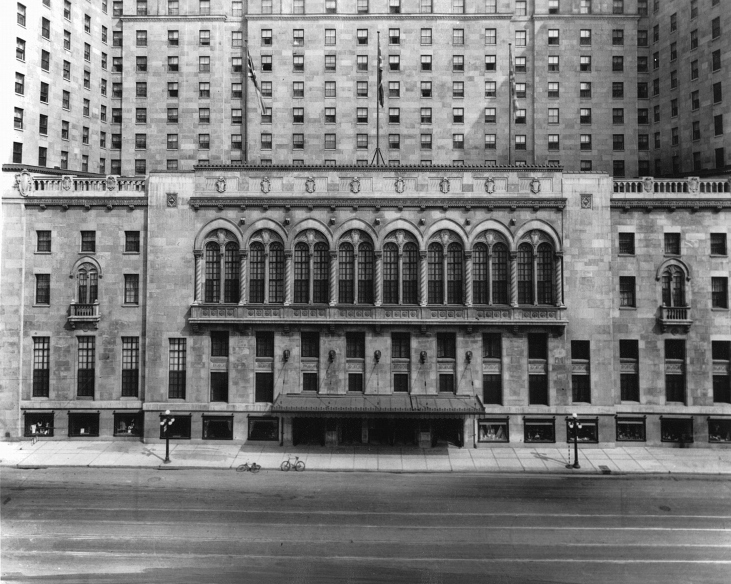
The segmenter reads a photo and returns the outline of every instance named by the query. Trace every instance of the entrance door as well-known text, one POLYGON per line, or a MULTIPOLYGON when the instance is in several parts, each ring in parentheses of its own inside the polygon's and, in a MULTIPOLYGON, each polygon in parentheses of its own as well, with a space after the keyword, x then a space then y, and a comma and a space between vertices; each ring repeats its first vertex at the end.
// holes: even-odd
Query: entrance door
POLYGON ((443 445, 454 445, 459 447, 463 446, 463 419, 439 419, 432 422, 432 446, 443 445))

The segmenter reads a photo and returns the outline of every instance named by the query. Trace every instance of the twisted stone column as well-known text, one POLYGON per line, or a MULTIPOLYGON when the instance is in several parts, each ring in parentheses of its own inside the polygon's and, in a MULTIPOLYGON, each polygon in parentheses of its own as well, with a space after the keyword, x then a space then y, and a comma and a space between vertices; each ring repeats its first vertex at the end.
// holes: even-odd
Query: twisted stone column
POLYGON ((329 294, 330 298, 329 305, 335 307, 338 302, 337 294, 338 290, 337 286, 338 278, 338 254, 337 250, 330 250, 330 289, 329 294))
POLYGON ((465 295, 464 302, 467 307, 473 306, 473 272, 472 251, 467 249, 464 253, 465 263, 465 295))
POLYGON ((203 263, 202 259, 203 255, 203 250, 197 249, 199 250, 194 250, 195 266, 195 296, 194 303, 199 304, 202 298, 203 278, 203 263))
POLYGON ((563 279, 563 270, 562 268, 563 252, 555 252, 555 268, 554 272, 555 276, 555 295, 556 299, 555 302, 557 306, 562 307, 564 306, 562 285, 563 279))
POLYGON ((246 294, 247 294, 246 286, 247 282, 247 268, 248 250, 243 249, 239 251, 240 269, 239 283, 240 289, 240 296, 239 305, 244 305, 247 300, 246 294))
POLYGON ((512 307, 518 307, 518 284, 517 261, 518 254, 517 251, 510 251, 510 303, 512 307))
POLYGON ((284 306, 289 306, 292 301, 292 250, 288 249, 284 251, 285 263, 285 279, 284 286, 285 290, 284 299, 284 306))
POLYGON ((374 306, 381 306, 383 297, 383 288, 382 257, 383 253, 381 249, 374 252, 375 260, 375 299, 374 306))
POLYGON ((425 307, 428 303, 428 253, 425 249, 420 252, 420 296, 419 300, 420 306, 425 307))

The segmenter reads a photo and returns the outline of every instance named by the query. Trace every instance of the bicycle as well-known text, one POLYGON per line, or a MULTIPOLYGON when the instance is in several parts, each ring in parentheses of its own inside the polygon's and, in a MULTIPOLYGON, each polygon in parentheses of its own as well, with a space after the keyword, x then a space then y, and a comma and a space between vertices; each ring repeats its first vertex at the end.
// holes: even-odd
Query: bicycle
POLYGON ((250 464, 248 462, 237 467, 236 472, 247 472, 258 473, 261 469, 261 465, 254 462, 250 464))
POLYGON ((288 471, 292 468, 299 472, 305 470, 305 465, 304 461, 300 460, 299 456, 295 456, 293 457, 288 455, 288 458, 281 463, 280 468, 283 471, 288 471), (294 463, 291 462, 294 457, 294 463))

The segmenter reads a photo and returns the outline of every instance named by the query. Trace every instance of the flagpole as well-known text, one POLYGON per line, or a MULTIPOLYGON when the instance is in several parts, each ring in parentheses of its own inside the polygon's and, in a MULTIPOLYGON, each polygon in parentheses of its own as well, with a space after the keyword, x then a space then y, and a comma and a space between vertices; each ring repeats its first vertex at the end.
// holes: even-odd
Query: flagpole
POLYGON ((377 146, 370 164, 372 165, 380 166, 381 163, 385 164, 380 148, 380 97, 382 93, 382 69, 380 45, 380 31, 377 31, 377 36, 378 40, 377 45, 377 85, 375 94, 376 100, 377 126, 377 146))
MULTIPOLYGON (((244 158, 243 163, 248 165, 249 159, 248 128, 248 57, 249 53, 248 44, 248 27, 244 25, 244 34, 247 35, 244 41, 245 56, 246 60, 246 65, 242 67, 242 71, 244 87, 243 114, 244 148, 243 154, 244 158)), ((242 63, 243 59, 244 55, 242 55, 242 63)))
POLYGON ((508 166, 512 165, 513 121, 514 112, 513 111, 513 103, 515 98, 514 77, 513 59, 512 50, 512 44, 509 42, 509 130, 508 153, 509 157, 508 166))

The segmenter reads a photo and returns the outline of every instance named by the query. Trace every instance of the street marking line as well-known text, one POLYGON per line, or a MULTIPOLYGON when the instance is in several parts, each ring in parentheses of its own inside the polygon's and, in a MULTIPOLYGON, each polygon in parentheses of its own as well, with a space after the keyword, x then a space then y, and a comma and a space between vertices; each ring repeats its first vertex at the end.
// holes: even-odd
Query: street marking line
MULTIPOLYGON (((652 514, 571 514, 549 513, 544 514, 532 513, 485 513, 457 512, 443 513, 421 512, 387 511, 383 512, 371 511, 295 510, 288 511, 278 510, 227 509, 212 510, 208 508, 186 508, 185 512, 238 514, 301 515, 342 515, 365 516, 371 515, 378 516, 425 516, 438 518, 449 517, 540 517, 575 518, 620 518, 624 519, 645 518, 680 519, 706 519, 731 520, 731 515, 686 515, 652 514)), ((38 509, 51 511, 56 510, 67 511, 71 509, 75 511, 99 511, 122 512, 168 512, 178 510, 174 508, 106 507, 79 507, 32 505, 24 504, 19 509, 23 511, 38 509)))
MULTIPOLYGON (((497 526, 493 525, 473 526, 445 526, 439 525, 439 529, 446 530, 511 530, 596 531, 644 531, 717 532, 731 532, 731 528, 703 528, 649 527, 612 527, 570 526, 542 526, 538 525, 518 526, 497 526)), ((286 527, 319 528, 337 528, 396 529, 435 530, 435 525, 375 525, 355 523, 287 523, 286 527)), ((74 521, 76 526, 87 523, 96 524, 108 524, 141 526, 145 525, 154 526, 164 525, 179 526, 180 522, 166 521, 157 521, 153 522, 141 521, 91 520, 74 521)), ((60 520, 50 519, 39 519, 10 520, 5 522, 17 521, 27 525, 29 521, 33 523, 58 523, 60 520)), ((262 527, 281 528, 283 524, 275 523, 245 523, 240 527, 262 527)), ((194 522, 189 520, 188 524, 204 524, 219 523, 214 521, 204 522, 200 521, 194 522)))
POLYGON ((367 556, 321 556, 314 558, 310 555, 218 554, 200 554, 185 552, 178 554, 151 552, 139 552, 129 553, 109 552, 57 551, 40 551, 33 550, 33 555, 70 555, 79 557, 104 555, 115 557, 145 557, 156 558, 167 557, 176 558, 182 556, 194 558, 212 558, 216 557, 242 559, 287 560, 308 561, 348 561, 415 562, 421 563, 428 562, 470 562, 483 563, 500 562, 523 563, 583 563, 632 564, 696 564, 731 565, 731 560, 716 560, 634 559, 601 559, 549 558, 545 559, 535 558, 465 558, 443 557, 389 557, 367 556))

